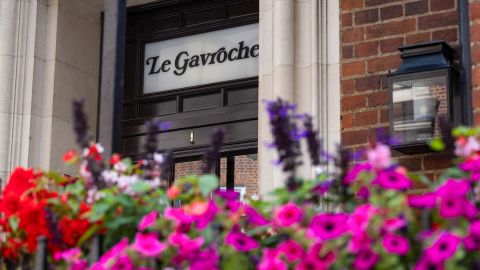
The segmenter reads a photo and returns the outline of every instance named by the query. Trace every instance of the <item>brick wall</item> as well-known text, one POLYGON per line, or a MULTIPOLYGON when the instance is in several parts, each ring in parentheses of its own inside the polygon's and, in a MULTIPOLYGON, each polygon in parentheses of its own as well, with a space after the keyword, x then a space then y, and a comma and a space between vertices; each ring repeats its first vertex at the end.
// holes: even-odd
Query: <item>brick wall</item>
MULTIPOLYGON (((246 187, 246 197, 250 197, 253 195, 259 195, 258 176, 258 163, 255 155, 251 155, 235 156, 235 187, 246 187)), ((191 161, 189 162, 175 163, 175 180, 182 176, 191 175, 200 175, 202 172, 202 168, 203 164, 202 161, 191 161)), ((220 164, 220 186, 226 186, 226 166, 227 168, 226 158, 222 158, 220 164)))
POLYGON ((470 23, 470 36, 472 44, 471 50, 472 56, 472 77, 473 95, 474 119, 476 125, 480 125, 480 0, 470 1, 469 7, 470 23))
MULTIPOLYGON (((341 0, 341 109, 342 142, 356 153, 364 149, 369 137, 373 135, 378 128, 384 128, 388 131, 389 120, 388 105, 388 95, 386 75, 390 69, 394 71, 401 62, 400 54, 397 48, 405 44, 412 44, 434 40, 444 40, 458 51, 457 16, 456 0, 341 0)), ((444 168, 449 165, 448 158, 442 154, 398 155, 398 162, 414 171, 423 171, 434 180, 439 169, 444 168)), ((475 34, 480 42, 480 21, 477 29, 475 34)), ((477 113, 477 120, 480 120, 480 108, 477 113)), ((480 75, 480 66, 474 70, 480 75)), ((480 78, 477 82, 480 91, 480 78)), ((478 50, 475 55, 480 58, 478 50)))

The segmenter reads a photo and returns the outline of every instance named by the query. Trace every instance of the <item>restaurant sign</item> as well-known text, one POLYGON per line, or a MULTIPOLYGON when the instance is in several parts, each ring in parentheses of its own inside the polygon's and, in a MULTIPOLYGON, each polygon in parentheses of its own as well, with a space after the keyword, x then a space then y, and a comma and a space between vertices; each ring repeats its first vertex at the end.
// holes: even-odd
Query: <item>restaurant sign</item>
POLYGON ((258 64, 259 48, 258 39, 259 35, 258 24, 252 24, 227 29, 146 44, 144 54, 144 70, 143 93, 145 94, 206 84, 243 78, 258 76, 258 64))

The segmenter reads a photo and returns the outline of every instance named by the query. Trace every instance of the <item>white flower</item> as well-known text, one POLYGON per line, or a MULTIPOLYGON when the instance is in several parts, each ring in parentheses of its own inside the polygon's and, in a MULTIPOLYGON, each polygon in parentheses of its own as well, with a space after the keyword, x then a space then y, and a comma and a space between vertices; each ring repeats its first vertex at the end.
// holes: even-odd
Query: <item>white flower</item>
POLYGON ((114 184, 118 181, 119 175, 116 171, 110 170, 106 170, 102 172, 102 176, 105 181, 105 182, 114 184))
POLYGON ((158 153, 154 153, 153 159, 154 157, 154 159, 157 163, 162 164, 164 162, 164 158, 163 154, 158 153))
POLYGON ((466 143, 461 144, 457 143, 456 145, 455 154, 458 156, 467 157, 471 155, 471 154, 480 150, 480 144, 476 138, 474 137, 468 137, 466 143))
POLYGON ((118 162, 114 165, 114 169, 117 171, 121 172, 125 172, 126 171, 128 166, 123 162, 120 161, 118 162))

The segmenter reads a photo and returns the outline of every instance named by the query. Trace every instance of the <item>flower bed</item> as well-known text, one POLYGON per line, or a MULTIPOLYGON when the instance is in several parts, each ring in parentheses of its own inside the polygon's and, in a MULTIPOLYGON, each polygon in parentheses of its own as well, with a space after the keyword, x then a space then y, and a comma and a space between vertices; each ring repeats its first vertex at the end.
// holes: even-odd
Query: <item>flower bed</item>
MULTIPOLYGON (((477 269, 480 265, 477 255, 480 248, 480 220, 478 214, 478 181, 480 177, 480 146, 476 139, 480 130, 460 127, 451 131, 455 138, 455 166, 444 171, 437 182, 431 182, 424 176, 411 173, 391 159, 387 140, 372 141, 361 162, 354 163, 348 151, 340 146, 337 155, 325 154, 309 117, 297 115, 294 106, 279 100, 267 103, 275 146, 278 151, 280 169, 286 173, 285 187, 274 190, 266 199, 240 202, 236 192, 218 190, 218 177, 209 174, 179 178, 171 185, 162 179, 168 179, 171 153, 157 153, 155 135, 160 127, 159 123, 151 122, 146 126, 150 134, 145 145, 147 158, 138 162, 115 155, 107 162, 103 162, 101 145, 91 143, 86 132, 86 122, 79 103, 75 107, 77 140, 83 149, 82 153, 71 151, 65 155, 65 161, 72 166, 78 166, 80 177, 72 178, 52 173, 19 168, 13 172, 0 200, 0 250, 6 266, 13 268, 28 264, 36 248, 38 236, 47 236, 49 264, 58 269, 335 269, 477 269), (303 138, 307 141, 312 164, 318 168, 315 179, 301 179, 294 174, 300 164, 300 142, 303 138), (90 266, 86 259, 94 235, 101 235, 106 252, 90 266), (335 172, 322 170, 329 163, 337 165, 335 172), (423 186, 422 191, 413 187, 423 186)), ((205 159, 205 172, 209 172, 217 156, 224 133, 217 131, 205 159)), ((452 149, 438 140, 432 143, 437 148, 452 149)))

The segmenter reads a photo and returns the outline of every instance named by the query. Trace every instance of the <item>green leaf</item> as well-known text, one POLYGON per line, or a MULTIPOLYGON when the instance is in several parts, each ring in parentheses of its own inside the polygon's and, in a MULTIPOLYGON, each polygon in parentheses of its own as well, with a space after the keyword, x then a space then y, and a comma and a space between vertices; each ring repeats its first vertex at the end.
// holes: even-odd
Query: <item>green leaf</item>
POLYGON ((19 225, 19 221, 18 217, 14 216, 11 216, 8 220, 9 224, 13 231, 16 231, 17 230, 19 225))
POLYGON ((94 224, 84 233, 78 241, 77 244, 77 246, 81 246, 84 242, 92 237, 97 231, 99 227, 97 224, 94 224))
POLYGON ((225 260, 222 261, 221 265, 221 269, 230 270, 243 270, 252 269, 254 268, 251 261, 248 258, 245 254, 241 253, 235 253, 230 256, 226 257, 225 260))
POLYGON ((199 187, 203 195, 206 196, 209 194, 218 187, 219 180, 218 179, 215 175, 204 175, 199 178, 199 187))
POLYGON ((446 147, 445 144, 441 138, 437 137, 434 137, 429 143, 430 148, 435 151, 439 152, 445 150, 446 147))
POLYGON ((142 181, 138 181, 140 182, 136 182, 132 187, 132 190, 136 193, 144 193, 150 190, 150 186, 144 182, 142 181))

